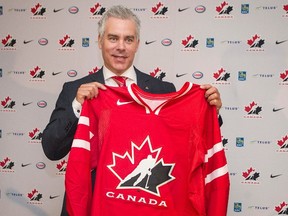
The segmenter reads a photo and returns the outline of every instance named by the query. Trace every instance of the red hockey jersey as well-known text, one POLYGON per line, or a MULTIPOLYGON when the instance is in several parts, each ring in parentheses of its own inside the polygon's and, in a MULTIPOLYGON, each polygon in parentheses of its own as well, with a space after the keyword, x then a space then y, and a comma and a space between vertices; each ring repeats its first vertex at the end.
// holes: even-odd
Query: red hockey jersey
POLYGON ((166 94, 152 94, 144 92, 135 84, 125 87, 107 87, 106 91, 101 91, 97 98, 92 100, 86 100, 83 105, 81 115, 68 160, 65 181, 68 213, 72 216, 122 216, 127 215, 148 216, 226 216, 229 188, 229 178, 226 159, 222 144, 219 125, 215 108, 209 105, 204 96, 205 90, 200 89, 199 85, 186 82, 178 92, 166 94), (92 195, 90 170, 96 168, 96 180, 94 191, 92 195))

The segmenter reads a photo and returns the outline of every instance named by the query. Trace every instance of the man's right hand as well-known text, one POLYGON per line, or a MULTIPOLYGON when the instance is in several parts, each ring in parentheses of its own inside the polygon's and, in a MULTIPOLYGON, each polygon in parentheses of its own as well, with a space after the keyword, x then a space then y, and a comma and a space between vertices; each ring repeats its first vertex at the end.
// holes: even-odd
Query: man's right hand
POLYGON ((99 89, 106 90, 106 87, 102 84, 98 82, 93 82, 89 83, 83 84, 78 88, 76 96, 76 100, 82 105, 83 104, 85 99, 92 99, 97 97, 99 93, 99 89))

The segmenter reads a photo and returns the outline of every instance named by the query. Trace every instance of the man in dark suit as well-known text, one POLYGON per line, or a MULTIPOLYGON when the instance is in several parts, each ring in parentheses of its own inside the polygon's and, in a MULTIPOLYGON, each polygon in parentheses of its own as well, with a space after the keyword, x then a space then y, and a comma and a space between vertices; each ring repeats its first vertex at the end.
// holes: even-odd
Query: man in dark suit
MULTIPOLYGON (((65 83, 56 103, 56 107, 52 113, 50 120, 48 124, 43 132, 42 145, 45 155, 51 160, 58 160, 66 156, 70 151, 73 139, 76 129, 82 105, 85 99, 91 99, 95 97, 100 93, 106 89, 105 85, 117 86, 117 83, 114 81, 113 76, 123 76, 127 78, 127 84, 136 83, 142 89, 150 93, 168 93, 177 91, 172 83, 162 81, 140 71, 132 65, 139 45, 140 39, 140 21, 136 15, 130 10, 121 6, 114 6, 107 11, 99 22, 98 31, 98 45, 101 51, 104 62, 104 66, 97 72, 74 81, 65 83)), ((208 102, 212 105, 216 105, 217 109, 220 109, 222 104, 218 90, 208 84, 202 87, 207 90, 205 95, 208 102)), ((64 204, 61 215, 67 215, 64 204)), ((92 179, 94 179, 95 172, 92 172, 92 179)))

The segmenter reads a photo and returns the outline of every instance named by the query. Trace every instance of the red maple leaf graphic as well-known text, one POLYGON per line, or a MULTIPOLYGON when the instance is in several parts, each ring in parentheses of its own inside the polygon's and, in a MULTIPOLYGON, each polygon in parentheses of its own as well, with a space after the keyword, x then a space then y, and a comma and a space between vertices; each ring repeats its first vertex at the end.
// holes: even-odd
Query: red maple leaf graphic
POLYGON ((66 161, 64 160, 59 163, 61 164, 57 164, 56 168, 60 171, 61 171, 66 163, 66 161))
POLYGON ((276 206, 275 209, 277 212, 280 212, 283 208, 284 207, 288 205, 288 204, 283 201, 280 205, 281 206, 276 206))
POLYGON ((8 40, 12 38, 12 37, 9 33, 8 36, 7 35, 5 39, 2 39, 2 44, 4 45, 8 43, 6 42, 10 41, 8 40))
POLYGON ((39 129, 37 128, 36 128, 31 132, 29 132, 29 137, 33 138, 38 131, 39 133, 39 129))
POLYGON ((34 8, 31 8, 31 11, 34 15, 37 11, 42 5, 41 6, 38 2, 37 6, 36 4, 34 8))
POLYGON ((155 13, 158 11, 161 6, 162 6, 164 5, 160 2, 155 6, 157 7, 152 7, 152 12, 155 13))
POLYGON ((254 44, 255 41, 259 38, 261 37, 256 34, 252 37, 252 39, 247 40, 247 42, 250 46, 254 44))
POLYGON ((284 5, 283 8, 288 14, 288 5, 284 5))
POLYGON ((96 3, 94 7, 90 8, 90 12, 93 14, 96 12, 99 7, 101 7, 101 6, 98 2, 97 5, 96 3))
POLYGON ((100 68, 99 69, 96 65, 96 67, 91 70, 93 71, 89 71, 89 74, 92 74, 98 72, 100 68))
POLYGON ((288 77, 288 70, 284 71, 286 72, 280 74, 280 78, 284 80, 285 79, 288 77))
POLYGON ((277 144, 281 147, 288 139, 288 135, 286 135, 286 136, 281 139, 283 140, 278 140, 277 144))
POLYGON ((7 157, 2 161, 0 163, 1 167, 4 167, 7 162, 11 160, 7 157))
POLYGON ((28 193, 28 198, 32 199, 35 194, 39 192, 35 189, 30 193, 28 193))
POLYGON ((32 77, 36 75, 34 74, 38 74, 37 73, 40 69, 40 67, 36 66, 33 71, 32 69, 30 72, 30 74, 32 77))
POLYGON ((67 39, 71 38, 67 35, 65 35, 64 38, 59 40, 59 43, 62 45, 64 45, 67 40, 67 39))
POLYGON ((245 106, 245 110, 246 112, 250 112, 255 105, 257 105, 253 100, 252 104, 251 102, 249 106, 245 106))
POLYGON ((226 5, 228 5, 228 4, 225 0, 222 4, 221 2, 221 5, 216 7, 216 11, 219 12, 221 12, 226 5))
POLYGON ((218 72, 215 73, 214 72, 213 77, 217 79, 218 78, 220 77, 223 72, 225 72, 225 71, 222 67, 219 71, 218 69, 218 72))
POLYGON ((158 66, 155 70, 154 68, 154 72, 150 72, 150 74, 153 78, 154 77, 158 74, 157 73, 161 71, 161 70, 158 66))
POLYGON ((8 103, 9 99, 10 100, 12 99, 8 96, 9 97, 6 97, 4 101, 1 101, 1 105, 4 106, 8 103))
POLYGON ((247 172, 243 172, 242 175, 243 177, 247 178, 250 174, 251 172, 255 171, 252 167, 248 169, 247 172))
POLYGON ((190 40, 194 38, 194 36, 193 38, 190 34, 187 38, 186 36, 186 39, 182 40, 182 43, 185 47, 189 42, 190 40))

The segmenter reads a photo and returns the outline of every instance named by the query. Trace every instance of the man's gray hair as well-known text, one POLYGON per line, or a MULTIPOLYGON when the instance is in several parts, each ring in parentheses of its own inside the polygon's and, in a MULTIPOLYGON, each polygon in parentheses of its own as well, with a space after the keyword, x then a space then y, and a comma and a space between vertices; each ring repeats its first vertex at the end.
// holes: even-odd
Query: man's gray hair
POLYGON ((136 25, 136 36, 139 41, 140 37, 140 27, 141 23, 139 18, 138 18, 136 14, 133 13, 130 9, 125 7, 121 5, 115 5, 117 6, 113 6, 106 11, 98 23, 98 33, 100 36, 101 39, 104 34, 106 23, 108 18, 113 17, 113 18, 117 18, 125 20, 128 19, 134 21, 136 25))

